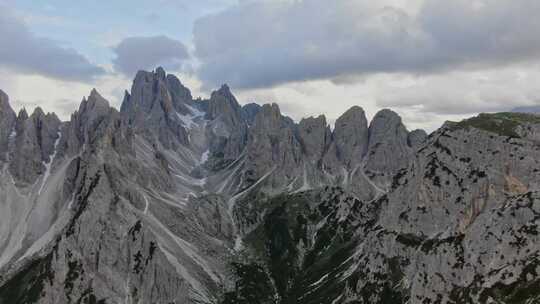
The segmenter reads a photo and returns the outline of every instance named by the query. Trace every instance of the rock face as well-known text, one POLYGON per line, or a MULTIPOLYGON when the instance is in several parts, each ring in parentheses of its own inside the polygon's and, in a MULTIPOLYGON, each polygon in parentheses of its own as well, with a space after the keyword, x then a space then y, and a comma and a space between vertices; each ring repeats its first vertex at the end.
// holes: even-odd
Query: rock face
POLYGON ((331 132, 324 115, 322 115, 315 118, 311 117, 302 119, 298 126, 298 133, 302 146, 304 155, 306 155, 306 158, 314 162, 321 160, 325 154, 331 141, 331 132))
POLYGON ((16 115, 9 103, 9 98, 4 92, 0 90, 0 160, 5 161, 7 160, 7 154, 9 145, 9 141, 16 135, 14 127, 15 125, 16 115))
POLYGON ((212 92, 210 100, 208 102, 208 110, 206 116, 212 123, 212 129, 210 151, 214 157, 222 159, 225 161, 233 161, 240 156, 246 144, 247 138, 247 119, 241 107, 227 85, 223 85, 219 90, 212 92))
POLYGON ((416 149, 420 147, 423 142, 427 140, 428 135, 425 131, 421 129, 411 131, 408 135, 408 139, 407 137, 408 144, 411 148, 416 149))
POLYGON ((188 89, 184 87, 174 75, 167 75, 161 67, 152 72, 140 71, 136 76, 131 89, 131 94, 126 92, 121 108, 122 113, 127 125, 132 125, 136 129, 148 133, 146 137, 151 139, 157 137, 158 142, 166 148, 174 148, 180 145, 190 145, 187 129, 191 127, 191 117, 197 114, 197 110, 190 107, 192 101, 191 94, 188 89))
POLYGON ((411 155, 411 148, 408 142, 408 132, 403 124, 398 114, 388 109, 385 109, 378 112, 373 119, 369 127, 369 143, 367 155, 366 168, 370 177, 380 179, 384 184, 389 184, 389 178, 395 174, 401 169, 406 167, 411 155))
POLYGON ((252 125, 256 116, 260 110, 261 106, 255 103, 250 103, 243 106, 242 107, 243 112, 244 114, 244 118, 248 124, 248 125, 252 125))
POLYGON ((283 181, 292 180, 301 161, 301 148, 300 143, 295 135, 294 124, 288 119, 282 116, 279 108, 277 104, 266 104, 261 109, 257 115, 251 128, 247 145, 247 168, 246 175, 248 183, 253 183, 272 172, 277 171, 274 180, 280 186, 284 186, 283 181))
POLYGON ((297 123, 282 114, 277 104, 241 106, 226 85, 204 100, 195 100, 178 79, 159 68, 152 72, 140 71, 118 112, 94 89, 66 123, 38 108, 30 115, 23 109, 16 117, 5 94, 0 92, 0 223, 0 303, 346 303, 536 303, 540 298, 539 228, 540 212, 540 117, 516 113, 483 114, 458 123, 449 122, 428 136, 422 129, 408 132, 397 113, 382 109, 369 124, 361 107, 353 107, 339 118, 332 131, 324 116, 306 118, 297 123))
POLYGON ((60 121, 55 114, 46 114, 38 107, 30 117, 25 110, 21 110, 16 119, 15 126, 14 143, 10 155, 10 164, 9 168, 10 172, 16 181, 25 184, 29 184, 34 183, 39 175, 45 173, 47 166, 52 161, 51 156, 55 151, 57 141, 60 136, 59 131, 60 121))
POLYGON ((330 155, 335 158, 344 165, 349 168, 353 167, 358 164, 358 160, 364 157, 368 148, 368 123, 363 109, 355 105, 336 120, 335 127, 332 137, 333 140, 330 155))

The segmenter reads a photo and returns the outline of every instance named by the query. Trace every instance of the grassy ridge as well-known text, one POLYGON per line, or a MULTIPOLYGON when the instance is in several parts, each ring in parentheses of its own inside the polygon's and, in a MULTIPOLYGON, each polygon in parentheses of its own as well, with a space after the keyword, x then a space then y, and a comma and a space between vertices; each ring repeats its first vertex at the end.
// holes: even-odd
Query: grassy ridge
POLYGON ((516 127, 527 123, 540 124, 540 115, 522 113, 502 112, 493 114, 483 113, 479 114, 478 116, 467 119, 460 122, 450 122, 449 124, 452 129, 456 130, 470 128, 470 127, 483 130, 494 133, 498 135, 519 138, 519 134, 515 131, 516 127))

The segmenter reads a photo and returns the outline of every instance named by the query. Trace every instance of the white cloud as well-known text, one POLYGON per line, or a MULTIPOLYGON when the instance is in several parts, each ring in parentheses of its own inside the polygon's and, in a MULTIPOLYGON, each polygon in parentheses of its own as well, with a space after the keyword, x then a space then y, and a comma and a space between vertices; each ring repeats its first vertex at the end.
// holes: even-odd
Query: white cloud
POLYGON ((17 111, 24 107, 31 113, 36 106, 40 106, 45 112, 54 112, 63 120, 69 120, 70 115, 78 108, 83 97, 88 95, 94 86, 112 105, 118 109, 122 100, 123 95, 123 91, 118 88, 128 88, 130 83, 121 77, 111 76, 105 76, 96 81, 94 84, 76 83, 53 79, 37 75, 32 75, 14 74, 5 70, 0 70, 0 83, 3 83, 1 88, 10 98, 10 102, 13 108, 17 111))
POLYGON ((471 114, 481 112, 487 112, 506 111, 521 105, 532 105, 540 102, 540 87, 536 84, 540 76, 540 64, 529 66, 514 66, 498 69, 490 69, 472 72, 463 72, 459 71, 442 74, 417 77, 413 76, 406 76, 407 84, 403 86, 394 85, 389 83, 379 85, 378 105, 382 107, 396 107, 404 109, 418 108, 423 112, 443 115, 448 114, 471 114))

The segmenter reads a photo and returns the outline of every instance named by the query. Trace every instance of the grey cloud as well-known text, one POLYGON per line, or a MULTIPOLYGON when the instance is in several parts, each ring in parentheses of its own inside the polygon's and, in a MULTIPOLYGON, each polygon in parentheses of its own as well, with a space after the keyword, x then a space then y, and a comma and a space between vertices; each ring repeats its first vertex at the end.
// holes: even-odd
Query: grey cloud
POLYGON ((58 79, 74 81, 88 81, 94 78, 105 74, 105 70, 102 68, 89 62, 85 57, 73 49, 65 48, 61 46, 56 42, 49 39, 37 36, 31 32, 23 21, 12 14, 12 13, 7 7, 0 5, 0 37, 2 40, 2 47, 0 47, 0 66, 20 73, 29 74, 37 74, 58 79))
POLYGON ((471 70, 535 59, 540 55, 540 2, 536 0, 454 0, 425 0, 418 13, 411 13, 399 8, 385 5, 385 1, 349 0, 305 0, 301 1, 242 1, 237 5, 219 13, 201 18, 195 23, 194 39, 197 57, 202 63, 198 72, 206 86, 214 86, 225 81, 238 88, 250 88, 269 87, 289 82, 319 79, 334 79, 338 82, 364 75, 385 72, 405 72, 422 74, 464 69, 471 70))
POLYGON ((113 62, 114 66, 117 71, 131 77, 139 70, 144 69, 151 69, 159 65, 169 70, 180 70, 184 64, 189 58, 189 55, 186 47, 182 42, 163 36, 153 36, 151 37, 130 37, 123 40, 113 49, 117 56, 113 62))

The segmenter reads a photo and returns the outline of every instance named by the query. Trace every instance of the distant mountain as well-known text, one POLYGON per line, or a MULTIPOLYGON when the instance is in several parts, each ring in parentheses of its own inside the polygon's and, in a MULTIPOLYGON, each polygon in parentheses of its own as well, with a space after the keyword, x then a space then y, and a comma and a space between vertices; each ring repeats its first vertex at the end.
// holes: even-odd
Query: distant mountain
POLYGON ((540 113, 540 105, 536 106, 529 106, 517 107, 513 109, 512 108, 512 112, 526 113, 536 113, 534 114, 540 113))
POLYGON ((408 131, 395 111, 381 110, 368 122, 362 107, 354 106, 337 119, 332 130, 323 114, 296 122, 281 114, 278 104, 241 106, 227 85, 213 92, 209 99, 193 99, 189 90, 176 77, 160 69, 138 72, 118 111, 94 89, 67 122, 38 108, 32 113, 12 111, 7 95, 0 91, 0 303, 38 303, 42 304, 93 303, 303 303, 307 304, 390 303, 537 303, 540 299, 540 149, 540 117, 517 113, 484 114, 459 122, 449 122, 428 136, 423 130, 408 131))

